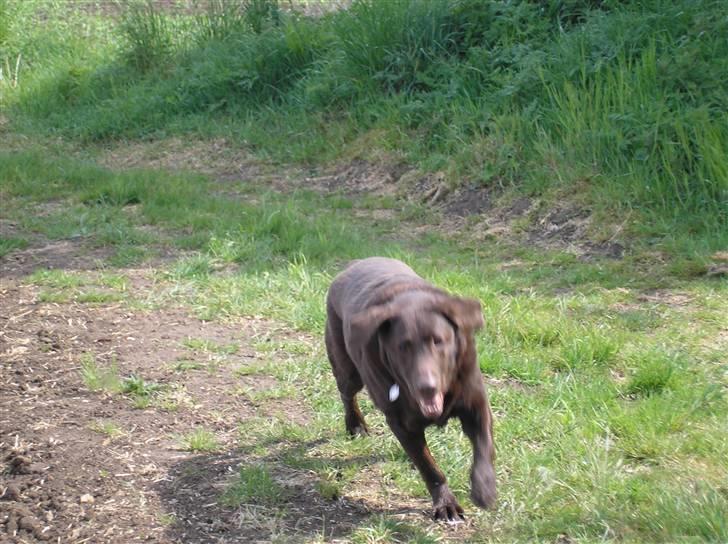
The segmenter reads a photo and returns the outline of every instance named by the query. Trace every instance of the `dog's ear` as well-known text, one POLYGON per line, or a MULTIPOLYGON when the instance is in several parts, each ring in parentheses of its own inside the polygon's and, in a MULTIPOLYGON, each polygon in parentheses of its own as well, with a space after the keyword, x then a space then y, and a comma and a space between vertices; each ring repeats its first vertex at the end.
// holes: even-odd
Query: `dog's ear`
POLYGON ((390 327, 392 318, 396 316, 399 311, 398 305, 390 303, 390 304, 379 305, 368 308, 352 316, 350 323, 351 337, 353 341, 361 345, 365 344, 378 332, 386 333, 390 327))
POLYGON ((436 309, 441 312, 453 323, 460 329, 470 331, 476 331, 481 329, 484 325, 484 321, 480 301, 473 299, 462 298, 447 296, 436 298, 436 309))

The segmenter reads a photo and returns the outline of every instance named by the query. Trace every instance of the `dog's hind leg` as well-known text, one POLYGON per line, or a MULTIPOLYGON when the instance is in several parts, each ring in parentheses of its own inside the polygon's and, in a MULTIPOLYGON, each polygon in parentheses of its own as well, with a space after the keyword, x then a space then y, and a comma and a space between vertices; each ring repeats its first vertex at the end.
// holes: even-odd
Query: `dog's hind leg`
POLYGON ((360 410, 355 396, 363 387, 363 383, 358 371, 348 354, 344 345, 342 323, 341 319, 331 310, 329 309, 325 333, 325 342, 328 356, 344 407, 345 413, 345 423, 348 433, 353 436, 368 434, 368 429, 360 410))

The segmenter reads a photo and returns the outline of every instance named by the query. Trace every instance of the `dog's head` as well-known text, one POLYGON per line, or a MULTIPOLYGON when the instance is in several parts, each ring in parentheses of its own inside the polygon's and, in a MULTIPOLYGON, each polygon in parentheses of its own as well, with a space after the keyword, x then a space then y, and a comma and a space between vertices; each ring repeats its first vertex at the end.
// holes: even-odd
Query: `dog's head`
POLYGON ((406 388, 409 395, 417 404, 424 417, 437 419, 443 411, 444 397, 457 373, 458 368, 472 339, 472 332, 483 327, 483 319, 480 303, 475 300, 452 297, 445 294, 414 291, 397 296, 393 301, 366 309, 352 317, 352 334, 361 343, 376 342, 381 358, 391 371, 400 388, 406 388))

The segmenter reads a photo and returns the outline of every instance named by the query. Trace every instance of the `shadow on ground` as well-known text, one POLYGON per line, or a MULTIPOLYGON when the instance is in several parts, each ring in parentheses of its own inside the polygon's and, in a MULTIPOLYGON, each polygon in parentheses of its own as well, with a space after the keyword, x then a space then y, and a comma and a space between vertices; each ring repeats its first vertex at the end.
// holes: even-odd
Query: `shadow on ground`
MULTIPOLYGON (((291 456, 312 448, 317 443, 290 444, 261 459, 251 454, 249 448, 185 458, 171 467, 166 478, 157 483, 156 490, 167 513, 167 538, 188 543, 250 542, 268 542, 273 541, 298 542, 348 540, 357 529, 368 524, 368 520, 382 515, 411 518, 421 516, 425 522, 425 512, 415 508, 399 507, 383 508, 364 499, 341 497, 330 499, 323 497, 317 488, 318 476, 313 470, 293 469, 283 461, 291 456), (225 492, 238 477, 241 467, 263 466, 284 490, 279 500, 252 498, 236 506, 228 506, 223 499, 225 492)), ((334 473, 351 464, 373 464, 380 460, 374 457, 349 459, 333 458, 315 460, 319 465, 330 466, 334 473)), ((399 529, 417 533, 417 528, 404 526, 399 529)))

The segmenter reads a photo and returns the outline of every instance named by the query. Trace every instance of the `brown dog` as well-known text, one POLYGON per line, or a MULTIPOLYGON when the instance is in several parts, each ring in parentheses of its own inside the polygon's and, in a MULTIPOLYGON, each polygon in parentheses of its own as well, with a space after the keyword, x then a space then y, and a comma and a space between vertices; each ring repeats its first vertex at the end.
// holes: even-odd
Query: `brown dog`
POLYGON ((346 430, 352 435, 367 434, 367 428, 355 397, 365 384, 374 404, 384 412, 388 424, 421 474, 432 497, 435 519, 455 520, 464 512, 446 484, 446 479, 435 463, 425 441, 424 429, 431 424, 444 425, 450 417, 458 417, 473 446, 474 459, 471 471, 471 498, 480 507, 493 507, 496 500, 492 416, 481 372, 477 364, 473 333, 484 325, 479 301, 453 297, 429 284, 402 262, 392 259, 375 257, 353 262, 333 280, 328 293, 327 302, 326 348, 345 409, 346 430))

